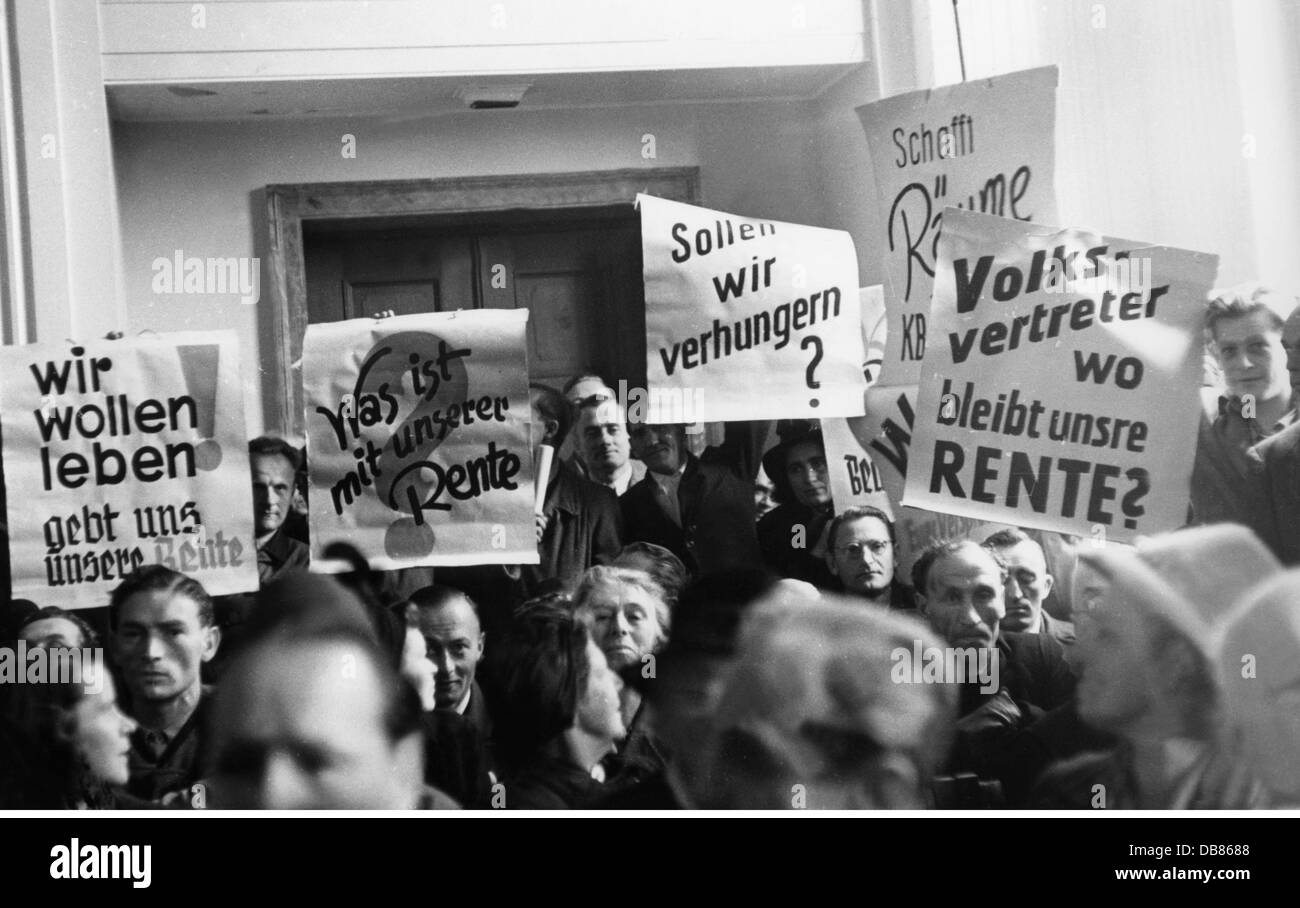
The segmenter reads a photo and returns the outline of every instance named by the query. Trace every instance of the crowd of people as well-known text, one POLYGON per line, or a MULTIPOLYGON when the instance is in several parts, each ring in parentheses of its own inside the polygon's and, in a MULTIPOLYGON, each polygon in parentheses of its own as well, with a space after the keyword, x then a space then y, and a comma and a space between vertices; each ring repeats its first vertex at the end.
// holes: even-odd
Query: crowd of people
POLYGON ((921 552, 901 552, 891 513, 870 506, 835 507, 822 434, 815 422, 731 423, 712 447, 690 426, 631 423, 601 376, 577 375, 562 388, 531 385, 533 444, 555 449, 536 521, 539 565, 372 571, 346 540, 331 541, 326 555, 352 562, 350 572, 310 574, 305 471, 300 450, 280 439, 258 438, 249 447, 260 588, 254 595, 213 597, 194 579, 160 565, 143 566, 119 584, 104 609, 69 611, 55 603, 9 602, 4 645, 108 652, 108 668, 91 683, 0 684, 0 808, 670 809, 675 808, 1250 808, 1300 805, 1300 569, 1300 417, 1300 313, 1294 300, 1255 286, 1216 294, 1205 322, 1210 365, 1186 527, 1128 546, 1004 526, 980 538, 936 539, 921 552))

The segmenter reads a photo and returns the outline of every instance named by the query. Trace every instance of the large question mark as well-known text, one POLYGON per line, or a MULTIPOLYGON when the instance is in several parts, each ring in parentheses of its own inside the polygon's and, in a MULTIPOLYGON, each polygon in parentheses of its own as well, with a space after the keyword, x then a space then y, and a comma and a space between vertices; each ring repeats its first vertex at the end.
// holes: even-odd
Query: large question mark
POLYGON ((223 453, 219 443, 215 440, 216 430, 215 422, 218 387, 220 346, 216 344, 178 345, 183 376, 189 396, 195 400, 200 441, 195 447, 195 463, 198 469, 205 471, 215 470, 223 461, 223 453))
POLYGON ((1138 503, 1147 493, 1150 488, 1150 480, 1148 471, 1142 468, 1135 467, 1128 470, 1124 475, 1135 483, 1134 487, 1124 495, 1121 501, 1121 508, 1125 516, 1125 527, 1131 529, 1136 529, 1138 525, 1137 519, 1145 514, 1145 506, 1138 503))
MULTIPOLYGON (((820 363, 823 357, 823 343, 818 335, 806 335, 801 342, 801 349, 806 350, 811 344, 817 348, 806 369, 805 378, 807 387, 811 389, 818 389, 822 383, 814 378, 815 369, 820 363)), ((819 407, 819 399, 815 397, 810 399, 810 407, 819 407)))
MULTIPOLYGON (((380 459, 384 466, 375 483, 378 500, 394 510, 409 515, 396 519, 385 532, 385 550, 391 558, 411 558, 426 555, 436 546, 436 534, 425 518, 423 504, 429 493, 430 482, 422 475, 429 465, 428 456, 446 440, 447 435, 430 432, 416 445, 414 424, 451 403, 465 401, 468 396, 468 374, 463 360, 468 351, 449 357, 454 351, 440 336, 427 332, 405 331, 388 336, 377 343, 363 361, 379 356, 358 387, 358 397, 375 392, 385 384, 399 389, 414 366, 417 370, 430 358, 441 358, 444 366, 437 374, 438 386, 432 396, 422 397, 401 423, 396 426, 384 447, 380 459)), ((424 382, 431 383, 436 378, 422 374, 424 382)), ((418 393, 412 385, 410 395, 418 393)))

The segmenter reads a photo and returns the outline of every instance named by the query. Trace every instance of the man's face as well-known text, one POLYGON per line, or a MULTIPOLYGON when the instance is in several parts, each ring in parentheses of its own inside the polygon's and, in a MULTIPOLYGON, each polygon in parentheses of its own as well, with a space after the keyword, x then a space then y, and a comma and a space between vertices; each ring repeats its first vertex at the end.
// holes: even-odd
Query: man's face
POLYGON ((418 795, 421 767, 418 734, 398 742, 391 741, 383 723, 383 691, 372 660, 355 645, 344 641, 311 641, 298 644, 263 644, 239 662, 240 671, 225 678, 214 703, 212 770, 214 795, 222 807, 238 809, 412 809, 418 795))
POLYGON ((46 648, 78 648, 86 645, 82 633, 75 623, 63 617, 49 617, 33 621, 24 626, 19 634, 20 639, 24 640, 31 646, 38 646, 46 648))
POLYGON ((1220 319, 1214 326, 1215 351, 1230 393, 1239 397, 1251 393, 1257 400, 1290 393, 1290 374, 1287 370, 1287 354, 1282 345, 1282 332, 1273 326, 1271 315, 1266 311, 1257 311, 1244 316, 1220 319))
POLYGON ((785 459, 786 475, 796 499, 805 506, 815 508, 823 506, 831 501, 827 463, 824 448, 813 442, 801 442, 790 449, 785 459))
POLYGON ((685 460, 686 454, 685 427, 679 424, 661 425, 638 423, 632 427, 630 436, 632 456, 644 462, 648 469, 662 475, 674 475, 681 467, 685 460))
POLYGON ((258 536, 268 536, 280 528, 290 511, 290 504, 294 487, 294 468, 283 456, 258 454, 252 456, 250 464, 254 495, 255 522, 258 536))
POLYGON ((577 423, 578 438, 585 463, 611 472, 622 468, 628 461, 630 454, 630 441, 621 409, 615 401, 606 401, 594 407, 585 407, 580 410, 577 423))
POLYGON ((895 565, 894 552, 887 526, 876 517, 863 517, 841 523, 828 555, 831 569, 840 580, 848 592, 875 598, 889 590, 894 575, 895 565))
POLYGON ((576 720, 580 729, 598 738, 610 741, 622 740, 626 735, 620 707, 621 680, 608 664, 602 652, 595 642, 589 639, 587 650, 589 673, 586 688, 578 702, 576 720))
POLYGON ((1300 307, 1293 311, 1284 324, 1282 336, 1282 344, 1286 353, 1288 370, 1293 391, 1300 392, 1300 307))
POLYGON ((1004 586, 1002 572, 990 553, 977 547, 969 547, 937 559, 929 571, 926 595, 917 597, 922 611, 936 631, 942 635, 956 648, 988 648, 995 645, 1004 613, 1004 586))
POLYGON ((1030 539, 996 551, 1008 571, 1005 589, 1006 613, 1001 623, 1001 628, 1008 631, 1038 633, 1041 627, 1042 603, 1052 588, 1053 577, 1047 573, 1045 558, 1039 545, 1030 539))
POLYGON ((628 666, 640 663, 642 657, 655 651, 665 638, 653 597, 638 587, 621 583, 605 583, 595 588, 585 606, 590 615, 593 637, 613 670, 620 671, 628 666))
POLYGON ((435 701, 438 708, 456 708, 469 692, 474 680, 477 666, 483 654, 485 640, 478 619, 467 601, 462 597, 455 597, 434 608, 419 607, 419 627, 425 642, 427 657, 435 667, 435 701))
POLYGON ((113 638, 115 659, 122 671, 124 681, 133 698, 149 701, 167 701, 199 689, 201 665, 215 655, 219 641, 219 631, 213 626, 203 626, 200 620, 200 605, 190 597, 173 591, 151 590, 134 593, 123 602, 113 638))

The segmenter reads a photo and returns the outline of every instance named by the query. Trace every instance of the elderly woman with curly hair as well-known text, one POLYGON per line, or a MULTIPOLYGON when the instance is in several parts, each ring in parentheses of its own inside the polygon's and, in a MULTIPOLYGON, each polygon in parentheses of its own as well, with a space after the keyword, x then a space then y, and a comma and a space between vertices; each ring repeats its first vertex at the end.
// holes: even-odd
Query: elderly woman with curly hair
MULTIPOLYGON (((627 568, 597 566, 585 573, 574 593, 575 615, 592 629, 592 637, 604 654, 611 668, 627 677, 631 675, 654 678, 655 655, 667 641, 670 624, 670 610, 665 590, 645 571, 627 568)), ((649 728, 640 693, 629 684, 622 692, 622 714, 628 733, 619 751, 604 762, 609 783, 618 787, 634 784, 663 771, 667 755, 649 728)))

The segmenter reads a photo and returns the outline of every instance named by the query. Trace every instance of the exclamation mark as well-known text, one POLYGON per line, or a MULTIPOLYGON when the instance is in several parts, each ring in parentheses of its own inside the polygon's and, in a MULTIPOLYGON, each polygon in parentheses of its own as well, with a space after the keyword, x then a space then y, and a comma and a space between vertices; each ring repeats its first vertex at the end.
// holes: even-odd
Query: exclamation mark
POLYGON ((196 403, 198 425, 197 430, 201 440, 195 447, 195 461, 198 468, 205 471, 215 470, 222 463, 223 453, 220 446, 215 440, 215 412, 220 346, 214 345, 182 345, 178 347, 182 370, 188 393, 196 403))

